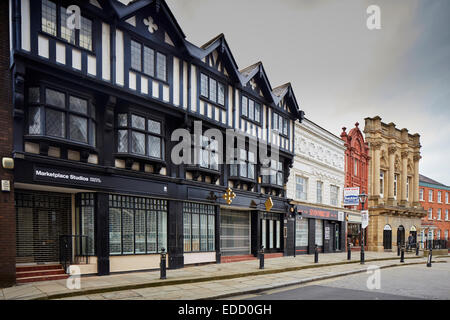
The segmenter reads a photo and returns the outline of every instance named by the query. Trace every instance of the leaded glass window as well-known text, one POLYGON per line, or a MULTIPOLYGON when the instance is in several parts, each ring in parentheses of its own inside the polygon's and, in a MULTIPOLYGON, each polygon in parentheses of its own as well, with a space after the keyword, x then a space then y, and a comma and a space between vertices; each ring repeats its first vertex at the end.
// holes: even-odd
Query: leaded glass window
POLYGON ((157 55, 157 60, 156 64, 157 68, 157 78, 161 80, 166 81, 167 76, 166 65, 166 56, 163 54, 158 52, 157 55))
POLYGON ((138 115, 126 113, 119 113, 117 117, 118 130, 117 133, 117 150, 121 153, 130 153, 159 159, 163 159, 163 143, 161 122, 138 115))
POLYGON ((242 116, 243 116, 247 119, 251 120, 258 123, 259 125, 261 122, 261 105, 257 102, 245 96, 242 96, 242 116))
POLYGON ((150 76, 154 76, 154 58, 155 60, 154 50, 151 49, 145 46, 144 47, 144 68, 143 72, 148 75, 150 76))
POLYGON ((82 16, 81 19, 81 27, 79 37, 79 46, 88 50, 92 50, 92 21, 82 16))
POLYGON ((110 241, 110 255, 157 253, 163 248, 167 251, 167 201, 140 197, 116 195, 109 195, 110 241))
POLYGON ((225 105, 225 86, 221 83, 203 73, 200 73, 200 95, 208 99, 213 102, 223 106, 225 105))
POLYGON ((211 205, 183 202, 183 208, 184 252, 198 252, 215 251, 215 207, 211 205))
POLYGON ((57 23, 56 19, 57 15, 57 11, 56 4, 51 1, 46 0, 42 0, 42 19, 41 23, 42 27, 42 31, 54 36, 57 36, 57 23))
POLYGON ((71 141, 78 142, 95 146, 96 136, 95 109, 93 105, 90 105, 88 100, 70 94, 70 93, 42 87, 44 103, 40 103, 41 87, 33 87, 29 89, 28 101, 29 105, 28 118, 28 133, 31 135, 43 135, 47 136, 67 139, 71 141))
POLYGON ((60 15, 61 19, 60 23, 61 27, 61 38, 72 44, 76 45, 76 34, 75 29, 72 30, 67 27, 67 21, 69 17, 67 13, 67 9, 63 7, 61 7, 61 13, 60 15))
POLYGON ((132 68, 138 71, 141 71, 141 54, 142 48, 141 44, 135 41, 131 40, 131 68, 132 68))

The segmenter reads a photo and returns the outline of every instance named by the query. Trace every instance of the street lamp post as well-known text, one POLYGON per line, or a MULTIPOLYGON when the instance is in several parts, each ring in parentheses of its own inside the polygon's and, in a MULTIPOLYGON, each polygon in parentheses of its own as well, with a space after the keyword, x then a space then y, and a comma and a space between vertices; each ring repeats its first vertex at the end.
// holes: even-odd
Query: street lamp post
MULTIPOLYGON (((364 264, 365 262, 365 255, 364 251, 365 241, 365 228, 360 228, 362 229, 361 234, 362 234, 361 245, 361 251, 360 256, 361 264, 364 264)), ((362 211, 364 211, 365 202, 367 201, 368 196, 363 191, 363 193, 359 195, 359 200, 362 206, 362 211)))

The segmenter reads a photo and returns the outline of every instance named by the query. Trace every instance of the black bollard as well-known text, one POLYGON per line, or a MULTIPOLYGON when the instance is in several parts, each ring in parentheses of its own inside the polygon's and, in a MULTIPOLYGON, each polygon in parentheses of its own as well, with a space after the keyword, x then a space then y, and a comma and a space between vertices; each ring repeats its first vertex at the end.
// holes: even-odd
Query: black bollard
POLYGON ((419 246, 420 245, 416 244, 416 256, 420 255, 419 254, 419 246))
POLYGON ((319 255, 318 247, 319 246, 315 245, 314 259, 314 263, 318 263, 319 255))
POLYGON ((349 242, 348 247, 347 256, 347 260, 351 260, 351 245, 349 242))
POLYGON ((261 246, 261 249, 259 255, 260 260, 260 264, 259 269, 264 269, 264 246, 261 246))
POLYGON ((432 267, 432 250, 431 246, 430 246, 428 258, 427 263, 427 267, 432 267))
POLYGON ((400 243, 397 243, 397 256, 400 256, 400 243))
POLYGON ((365 257, 364 244, 361 245, 360 260, 360 264, 365 264, 365 257))
POLYGON ((400 262, 403 263, 404 261, 404 256, 405 250, 404 246, 402 246, 401 251, 401 255, 400 262))
POLYGON ((161 248, 161 254, 160 271, 160 279, 166 279, 166 256, 165 249, 163 248, 161 248))

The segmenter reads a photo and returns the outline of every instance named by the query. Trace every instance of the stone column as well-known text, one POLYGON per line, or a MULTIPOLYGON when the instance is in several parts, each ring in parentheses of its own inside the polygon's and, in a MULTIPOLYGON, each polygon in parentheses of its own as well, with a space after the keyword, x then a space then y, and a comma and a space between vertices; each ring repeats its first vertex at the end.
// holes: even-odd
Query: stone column
POLYGON ((380 151, 381 143, 379 142, 375 142, 377 143, 373 143, 371 147, 374 149, 373 156, 374 154, 373 163, 372 179, 373 183, 373 195, 375 198, 379 198, 380 194, 380 181, 379 177, 380 173, 380 151))
MULTIPOLYGON (((389 164, 388 185, 388 203, 390 204, 394 204, 394 187, 395 167, 395 157, 396 147, 392 145, 390 145, 388 149, 389 157, 389 164)), ((398 191, 398 187, 397 185, 397 189, 398 191)))
POLYGON ((419 152, 414 155, 413 161, 414 159, 414 169, 413 188, 412 192, 413 200, 413 206, 420 206, 419 199, 419 160, 421 159, 420 152, 419 152))
POLYGON ((401 188, 401 203, 402 205, 406 205, 407 201, 407 196, 406 198, 407 192, 407 174, 408 176, 407 167, 408 152, 404 151, 401 153, 402 161, 402 169, 401 188))

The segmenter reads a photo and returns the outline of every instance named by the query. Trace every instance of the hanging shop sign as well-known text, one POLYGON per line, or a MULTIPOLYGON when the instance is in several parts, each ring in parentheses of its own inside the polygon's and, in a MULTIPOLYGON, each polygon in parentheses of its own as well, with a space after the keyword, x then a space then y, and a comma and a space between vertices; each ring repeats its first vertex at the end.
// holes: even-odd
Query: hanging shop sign
POLYGON ((339 216, 338 211, 334 210, 329 210, 320 208, 312 207, 301 205, 297 205, 296 207, 298 212, 302 217, 329 220, 334 220, 339 221, 339 216))

